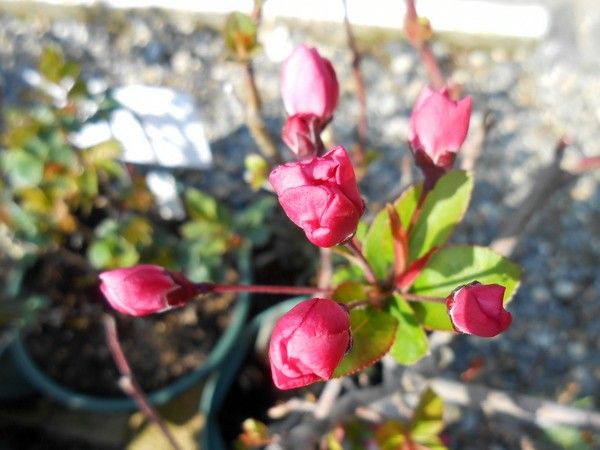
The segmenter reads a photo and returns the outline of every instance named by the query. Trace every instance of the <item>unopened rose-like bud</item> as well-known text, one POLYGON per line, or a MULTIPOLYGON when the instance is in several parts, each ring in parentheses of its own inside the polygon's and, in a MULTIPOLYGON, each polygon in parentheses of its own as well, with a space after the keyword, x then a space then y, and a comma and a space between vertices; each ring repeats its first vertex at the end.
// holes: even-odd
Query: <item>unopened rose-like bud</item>
POLYGON ((334 371, 351 344, 349 313, 341 306, 332 300, 316 298, 301 302, 279 319, 273 330, 269 346, 269 356, 273 380, 276 386, 281 389, 290 389, 307 385, 317 381, 330 379, 334 371))
POLYGON ((355 233, 359 220, 364 210, 364 205, 359 192, 352 164, 345 149, 340 145, 322 156, 281 165, 275 168, 268 178, 277 195, 279 202, 290 220, 303 229, 310 242, 320 247, 330 247, 345 241, 355 233))
POLYGON ((142 316, 165 311, 174 307, 183 306, 197 294, 199 293, 199 289, 181 274, 171 272, 160 266, 143 264, 127 268, 117 269, 101 273, 99 277, 101 281, 100 289, 108 302, 114 309, 122 313, 135 316, 142 316))
POLYGON ((422 91, 417 99, 413 108, 409 124, 409 139, 411 148, 414 154, 417 165, 424 171, 426 178, 434 178, 433 183, 446 171, 450 169, 453 165, 456 154, 466 138, 469 126, 471 111, 471 98, 467 97, 456 102, 450 98, 447 88, 443 88, 439 91, 435 91, 426 86, 422 91))
POLYGON ((282 131, 282 139, 295 155, 299 159, 317 156, 319 152, 323 149, 323 144, 320 136, 321 130, 320 121, 318 117, 313 114, 295 114, 287 119, 282 131))
POLYGON ((335 72, 329 60, 320 56, 316 49, 301 45, 295 49, 282 65, 280 80, 282 97, 287 114, 292 115, 300 113, 316 115, 324 125, 332 116, 337 104, 339 96, 339 86, 335 72))
POLYGON ((506 330, 512 322, 512 315, 504 309, 503 302, 505 287, 497 284, 484 285, 476 282, 461 287, 453 292, 446 301, 450 317, 456 330, 460 332, 483 337, 493 337, 506 330))

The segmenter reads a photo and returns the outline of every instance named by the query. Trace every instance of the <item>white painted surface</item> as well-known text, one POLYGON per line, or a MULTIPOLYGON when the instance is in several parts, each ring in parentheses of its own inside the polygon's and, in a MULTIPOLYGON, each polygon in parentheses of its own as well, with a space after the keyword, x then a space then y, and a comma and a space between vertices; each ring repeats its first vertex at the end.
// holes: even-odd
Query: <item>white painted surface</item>
POLYGON ((126 162, 155 165, 167 168, 188 168, 203 169, 210 168, 212 164, 212 154, 197 109, 191 96, 168 88, 138 85, 118 87, 114 91, 114 98, 122 107, 113 112, 109 123, 105 122, 87 124, 79 132, 72 135, 71 139, 74 144, 80 147, 87 147, 114 137, 123 145, 122 159, 126 162))
MULTIPOLYGON (((505 2, 498 0, 418 0, 417 7, 419 14, 428 18, 436 31, 505 36, 510 37, 540 39, 546 35, 550 27, 550 13, 544 4, 533 0, 529 3, 505 2)), ((223 14, 233 11, 251 11, 254 0, 37 0, 45 3, 65 5, 92 5, 101 3, 116 8, 135 8, 156 7, 182 11, 223 14)), ((310 21, 343 22, 342 0, 269 0, 264 4, 263 15, 267 18, 287 17, 310 21)), ((348 0, 348 12, 352 24, 398 29, 402 26, 405 9, 404 1, 399 0, 348 0)))

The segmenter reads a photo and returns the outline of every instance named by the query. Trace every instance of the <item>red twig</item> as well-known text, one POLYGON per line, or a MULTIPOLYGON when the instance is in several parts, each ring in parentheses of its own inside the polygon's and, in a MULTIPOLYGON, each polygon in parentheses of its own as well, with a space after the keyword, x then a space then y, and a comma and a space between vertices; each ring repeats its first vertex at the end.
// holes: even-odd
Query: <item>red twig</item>
MULTIPOLYGON (((215 284, 208 287, 207 292, 223 293, 232 292, 245 292, 252 293, 294 295, 312 295, 329 292, 330 290, 317 287, 303 287, 289 286, 267 285, 235 285, 231 284, 227 285, 215 284)), ((199 283, 199 285, 204 286, 204 283, 199 283)))
POLYGON ((355 239, 357 238, 353 238, 344 244, 352 253, 353 253, 364 272, 365 278, 370 284, 377 284, 377 278, 373 269, 365 257, 355 239))
POLYGON ((423 29, 423 25, 419 23, 419 19, 417 14, 414 0, 406 0, 406 5, 405 28, 408 40, 415 49, 419 51, 420 56, 429 78, 430 82, 434 88, 439 89, 445 85, 445 81, 435 57, 429 45, 422 35, 423 29))
POLYGON ((342 0, 344 11, 344 22, 348 45, 352 54, 352 70, 356 85, 356 93, 359 106, 359 115, 357 127, 357 133, 358 143, 355 147, 354 152, 355 163, 360 167, 363 163, 365 158, 365 150, 367 146, 367 132, 368 126, 366 106, 366 92, 363 74, 360 67, 362 56, 358 49, 351 25, 348 17, 347 0, 342 0))
POLYGON ((132 372, 130 366, 121 346, 116 325, 115 320, 112 316, 105 314, 103 318, 106 340, 116 365, 121 375, 119 382, 120 388, 128 395, 132 398, 140 410, 149 420, 157 425, 164 436, 169 442, 173 449, 178 450, 181 448, 169 430, 162 418, 150 403, 139 385, 132 372))

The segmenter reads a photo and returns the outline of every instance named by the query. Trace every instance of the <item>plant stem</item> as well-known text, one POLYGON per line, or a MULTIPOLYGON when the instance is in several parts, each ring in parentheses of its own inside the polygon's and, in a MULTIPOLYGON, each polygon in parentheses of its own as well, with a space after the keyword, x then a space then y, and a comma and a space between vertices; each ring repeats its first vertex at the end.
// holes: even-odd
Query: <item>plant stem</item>
POLYGON ((103 318, 106 340, 116 365, 121 375, 119 385, 124 392, 131 397, 142 412, 149 420, 157 425, 164 436, 169 442, 173 449, 180 450, 181 448, 170 431, 162 418, 150 403, 139 385, 132 372, 119 340, 118 333, 114 317, 105 314, 103 318))
POLYGON ((354 149, 355 164, 360 167, 364 163, 365 155, 365 151, 367 144, 367 129, 366 94, 364 79, 360 66, 362 57, 358 49, 351 25, 348 17, 347 0, 342 0, 344 12, 344 22, 348 45, 352 54, 352 70, 356 85, 356 94, 359 105, 359 115, 357 127, 357 133, 358 143, 354 149))
POLYGON ((409 293, 405 293, 399 292, 398 294, 404 299, 408 301, 417 302, 424 302, 437 303, 446 304, 446 298, 418 295, 409 293))
POLYGON ((365 257, 356 241, 356 237, 354 237, 348 241, 344 245, 356 256, 357 260, 364 272, 365 278, 369 283, 374 285, 377 284, 377 278, 373 269, 365 257))
POLYGON ((330 285, 333 271, 331 255, 333 251, 329 248, 320 248, 320 263, 318 281, 318 287, 322 289, 327 289, 330 285))
MULTIPOLYGON (((324 289, 316 287, 303 287, 289 286, 267 285, 241 285, 209 284, 208 292, 222 293, 235 292, 243 292, 282 295, 316 295, 326 293, 330 293, 331 289, 324 289)), ((199 283, 198 286, 207 286, 203 283, 199 283)))
MULTIPOLYGON (((445 84, 444 78, 439 68, 436 58, 427 42, 412 39, 409 35, 409 41, 414 48, 419 51, 422 63, 426 70, 430 81, 434 88, 438 89, 442 88, 445 84)), ((417 14, 414 0, 406 0, 406 6, 405 27, 408 27, 408 24, 416 24, 418 21, 418 16, 417 14)))
POLYGON ((261 115, 261 101, 256 84, 252 62, 248 61, 244 66, 244 72, 246 96, 247 101, 246 108, 246 123, 253 138, 263 155, 274 163, 281 163, 280 155, 271 135, 267 130, 261 115))

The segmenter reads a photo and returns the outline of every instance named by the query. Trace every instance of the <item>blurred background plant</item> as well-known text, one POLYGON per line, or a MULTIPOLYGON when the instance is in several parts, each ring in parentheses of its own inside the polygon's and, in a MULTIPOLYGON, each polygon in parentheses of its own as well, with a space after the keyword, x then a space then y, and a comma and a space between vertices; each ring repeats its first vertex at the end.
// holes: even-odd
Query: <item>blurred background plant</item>
POLYGON ((27 73, 34 86, 27 94, 21 106, 3 107, 1 145, 0 218, 4 243, 12 250, 3 257, 3 289, 0 307, 0 326, 10 328, 31 321, 46 303, 44 293, 32 292, 23 282, 28 271, 42 260, 54 264, 62 261, 84 271, 84 284, 96 283, 95 274, 100 270, 133 265, 139 262, 154 263, 184 272, 193 281, 218 280, 223 278, 222 260, 225 254, 242 246, 247 241, 263 246, 269 236, 269 228, 263 226, 265 217, 271 212, 276 202, 270 195, 260 196, 242 212, 234 214, 222 202, 185 183, 185 177, 180 177, 180 188, 183 192, 186 217, 177 221, 165 221, 157 212, 154 200, 144 178, 144 168, 120 162, 121 145, 117 140, 108 140, 86 148, 77 148, 70 138, 85 125, 106 119, 118 105, 108 89, 92 91, 81 75, 81 67, 78 63, 66 60, 58 46, 47 46, 41 53, 36 70, 27 73))

